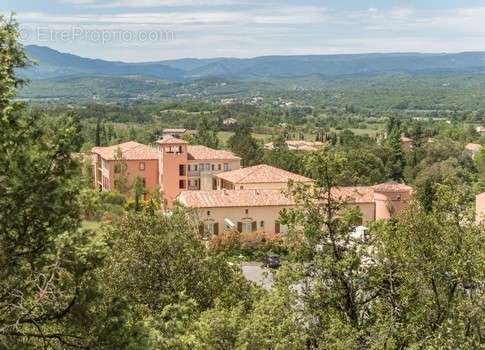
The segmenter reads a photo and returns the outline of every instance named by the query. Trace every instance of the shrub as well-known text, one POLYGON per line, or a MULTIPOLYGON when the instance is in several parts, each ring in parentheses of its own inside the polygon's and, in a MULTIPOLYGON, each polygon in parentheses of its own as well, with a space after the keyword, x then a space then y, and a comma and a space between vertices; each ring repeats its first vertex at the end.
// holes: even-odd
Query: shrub
POLYGON ((216 235, 212 237, 209 243, 209 248, 216 253, 223 253, 229 255, 239 255, 241 254, 254 257, 261 256, 269 252, 280 253, 286 253, 286 247, 283 236, 276 234, 270 234, 260 231, 248 233, 240 233, 236 231, 227 231, 220 235, 216 235))

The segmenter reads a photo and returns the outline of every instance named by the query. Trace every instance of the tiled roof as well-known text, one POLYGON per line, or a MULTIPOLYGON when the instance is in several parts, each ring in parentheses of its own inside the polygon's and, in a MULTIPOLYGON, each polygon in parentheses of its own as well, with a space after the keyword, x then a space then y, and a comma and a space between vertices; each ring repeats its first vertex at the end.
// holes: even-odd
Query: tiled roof
POLYGON ((121 144, 105 147, 94 147, 91 152, 100 155, 103 159, 108 160, 114 160, 117 152, 118 148, 120 148, 124 159, 129 160, 147 160, 158 159, 159 153, 155 148, 142 144, 133 141, 129 141, 121 144))
POLYGON ((282 183, 286 183, 290 180, 298 182, 312 182, 313 180, 303 176, 296 174, 277 168, 263 164, 255 166, 222 173, 215 175, 219 178, 232 183, 282 183))
POLYGON ((187 150, 188 154, 188 159, 191 160, 234 160, 236 161, 242 159, 236 156, 231 152, 223 150, 217 150, 201 145, 189 145, 187 150))
MULTIPOLYGON (((242 190, 225 190, 203 191, 183 191, 178 197, 179 202, 187 207, 196 208, 242 207, 282 206, 294 206, 295 202, 292 197, 282 190, 270 189, 244 189, 242 190)), ((392 185, 399 193, 403 190, 409 191, 412 187, 398 184, 382 184, 384 185, 370 186, 344 187, 336 188, 332 190, 332 195, 335 200, 341 201, 350 204, 374 203, 374 192, 376 187, 387 188, 387 185, 392 185)))
POLYGON ((342 187, 336 188, 332 190, 332 194, 335 200, 343 201, 351 203, 370 203, 374 202, 374 189, 370 186, 358 186, 354 187, 342 187))
POLYGON ((412 191, 412 187, 403 184, 395 183, 384 183, 373 186, 372 187, 373 190, 379 192, 407 192, 412 191))
POLYGON ((167 136, 162 139, 156 141, 157 144, 180 144, 188 144, 188 142, 184 140, 180 139, 171 136, 167 136))
POLYGON ((180 203, 187 207, 196 208, 240 207, 280 206, 293 206, 295 203, 292 198, 282 192, 281 190, 256 189, 250 189, 246 190, 226 190, 204 191, 184 191, 177 197, 180 203))

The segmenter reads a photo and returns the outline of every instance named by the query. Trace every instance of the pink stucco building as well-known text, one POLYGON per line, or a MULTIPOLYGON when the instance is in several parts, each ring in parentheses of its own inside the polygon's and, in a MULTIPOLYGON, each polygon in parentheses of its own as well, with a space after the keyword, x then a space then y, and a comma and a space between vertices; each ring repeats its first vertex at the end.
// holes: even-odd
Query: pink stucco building
POLYGON ((115 166, 118 150, 120 150, 122 157, 119 161, 123 161, 126 170, 124 175, 126 179, 126 184, 128 188, 132 185, 135 177, 139 176, 142 180, 147 191, 152 191, 156 189, 158 185, 159 169, 158 165, 159 159, 159 153, 156 148, 144 145, 136 142, 131 141, 122 144, 106 147, 96 147, 92 149, 92 155, 94 171, 94 181, 97 188, 104 191, 115 191, 115 182, 117 175, 115 171, 115 166))
POLYGON ((164 202, 167 207, 171 206, 175 198, 184 190, 214 190, 218 186, 214 176, 223 172, 240 169, 240 158, 228 151, 212 149, 208 147, 199 145, 190 145, 185 141, 171 136, 167 136, 157 141, 155 148, 132 141, 108 147, 96 147, 92 149, 95 184, 98 189, 105 191, 115 191, 115 181, 116 177, 115 168, 116 155, 119 149, 122 155, 122 160, 126 167, 127 186, 130 186, 136 176, 140 176, 145 184, 146 190, 151 192, 159 186, 164 198, 164 202))

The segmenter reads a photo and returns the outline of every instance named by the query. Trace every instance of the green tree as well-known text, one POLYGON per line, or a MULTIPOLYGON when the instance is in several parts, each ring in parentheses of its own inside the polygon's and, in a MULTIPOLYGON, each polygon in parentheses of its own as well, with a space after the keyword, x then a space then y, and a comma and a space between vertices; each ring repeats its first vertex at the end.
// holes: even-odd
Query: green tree
POLYGON ((262 147, 258 142, 251 134, 251 129, 248 123, 243 123, 237 127, 234 135, 231 136, 228 141, 228 145, 233 152, 242 158, 242 162, 243 166, 250 166, 259 164, 261 159, 262 153, 262 147))
POLYGON ((435 190, 434 205, 430 210, 413 203, 410 208, 395 220, 379 224, 371 232, 376 238, 375 244, 377 256, 375 260, 382 270, 382 274, 385 278, 384 289, 375 306, 379 330, 374 329, 375 334, 381 334, 381 340, 375 339, 377 347, 441 349, 445 348, 464 349, 479 349, 483 343, 483 306, 484 290, 479 286, 484 277, 483 260, 484 247, 483 242, 485 232, 483 228, 474 224, 467 194, 445 185, 438 185, 435 190))
POLYGON ((90 232, 79 231, 78 182, 78 165, 69 154, 74 150, 75 128, 72 118, 65 117, 54 122, 48 119, 38 118, 22 109, 22 105, 13 101, 16 87, 21 83, 15 76, 16 69, 26 66, 26 60, 21 47, 17 42, 18 35, 16 22, 0 17, 0 327, 0 347, 11 349, 73 347, 83 345, 83 329, 78 325, 89 309, 84 303, 91 289, 85 283, 85 276, 93 268, 92 264, 97 258, 97 252, 89 248, 90 232))
POLYGON ((122 152, 121 148, 118 147, 115 154, 114 167, 115 178, 114 181, 115 188, 119 193, 124 194, 128 191, 128 181, 126 171, 127 173, 127 165, 122 152))
POLYGON ((136 176, 133 182, 132 189, 132 195, 134 199, 135 203, 135 211, 140 211, 140 201, 142 197, 145 193, 145 189, 143 183, 142 178, 138 176, 136 176))
POLYGON ((366 337, 369 328, 373 322, 372 318, 362 318, 368 312, 370 305, 380 286, 374 282, 374 266, 364 264, 369 255, 369 242, 362 239, 352 239, 350 235, 361 215, 359 209, 347 208, 347 198, 338 192, 337 186, 348 163, 346 158, 326 147, 309 156, 306 161, 306 166, 316 180, 316 186, 295 186, 291 191, 294 198, 300 205, 299 209, 283 212, 282 217, 283 222, 289 225, 288 238, 292 253, 297 259, 294 269, 294 280, 290 279, 286 284, 301 284, 299 300, 302 304, 302 314, 307 317, 309 340, 316 348, 342 349, 349 348, 365 348, 368 344, 366 337))
POLYGON ((404 168, 405 164, 405 158, 401 143, 401 133, 402 133, 400 121, 396 118, 391 116, 388 123, 387 128, 387 145, 389 149, 390 157, 387 164, 388 172, 390 178, 396 181, 401 181, 403 177, 404 168))
POLYGON ((206 115, 203 115, 200 120, 198 126, 198 130, 197 135, 193 138, 193 142, 196 144, 204 145, 211 148, 217 149, 219 145, 219 139, 217 135, 217 130, 215 124, 211 123, 206 115))

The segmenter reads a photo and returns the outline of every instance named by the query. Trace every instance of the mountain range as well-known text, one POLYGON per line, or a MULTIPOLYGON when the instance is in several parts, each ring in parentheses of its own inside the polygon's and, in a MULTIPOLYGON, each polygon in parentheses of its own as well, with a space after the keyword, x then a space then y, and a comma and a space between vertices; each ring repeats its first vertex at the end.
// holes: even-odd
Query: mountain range
POLYGON ((36 65, 21 71, 21 75, 32 80, 87 76, 122 77, 134 76, 176 82, 187 81, 211 77, 237 80, 288 77, 300 77, 316 75, 326 78, 335 78, 349 76, 392 74, 475 74, 485 72, 485 52, 443 53, 430 54, 416 53, 382 53, 360 54, 286 56, 264 56, 252 58, 219 58, 203 59, 189 58, 141 63, 129 63, 86 58, 67 53, 62 53, 47 47, 31 45, 25 47, 27 55, 36 65))

